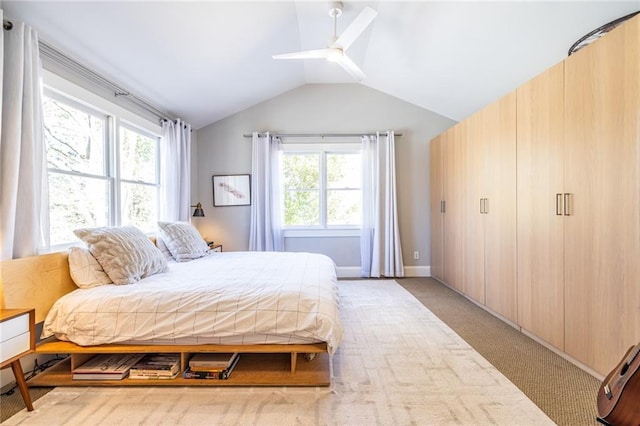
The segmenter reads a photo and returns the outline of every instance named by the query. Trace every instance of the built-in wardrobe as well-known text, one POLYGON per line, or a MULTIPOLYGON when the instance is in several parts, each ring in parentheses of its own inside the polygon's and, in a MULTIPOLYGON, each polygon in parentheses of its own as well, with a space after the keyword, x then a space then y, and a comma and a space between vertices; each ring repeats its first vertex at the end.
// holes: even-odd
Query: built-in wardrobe
POLYGON ((463 294, 491 312, 566 355, 598 375, 605 375, 616 365, 629 347, 640 342, 640 16, 637 16, 432 140, 430 147, 432 276, 463 294))

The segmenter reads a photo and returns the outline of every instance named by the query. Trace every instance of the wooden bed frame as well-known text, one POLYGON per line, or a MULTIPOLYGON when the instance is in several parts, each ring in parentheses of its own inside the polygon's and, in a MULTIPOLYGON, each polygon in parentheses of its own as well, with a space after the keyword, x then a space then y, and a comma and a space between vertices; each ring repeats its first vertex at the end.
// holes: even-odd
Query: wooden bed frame
MULTIPOLYGON (((200 345, 129 345, 115 344, 92 346, 82 346, 54 339, 47 339, 36 346, 35 354, 70 354, 68 358, 28 381, 29 386, 118 386, 141 385, 206 386, 328 386, 330 382, 330 359, 326 343, 308 344, 200 345), (191 354, 202 352, 241 352, 239 363, 228 380, 205 380, 176 378, 172 380, 138 380, 126 379, 114 381, 73 381, 71 370, 84 362, 93 355, 101 353, 161 353, 180 353, 182 371, 186 367, 191 354)), ((70 276, 67 252, 54 253, 0 262, 0 308, 35 308, 35 323, 43 322, 48 312, 57 299, 77 288, 70 276)))

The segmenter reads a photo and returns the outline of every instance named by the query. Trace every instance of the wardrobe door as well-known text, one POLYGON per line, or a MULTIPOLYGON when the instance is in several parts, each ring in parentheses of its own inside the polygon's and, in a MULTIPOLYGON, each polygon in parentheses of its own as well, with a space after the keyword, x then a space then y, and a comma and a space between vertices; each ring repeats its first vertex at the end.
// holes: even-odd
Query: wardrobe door
POLYGON ((464 199, 463 215, 464 221, 464 234, 463 238, 464 256, 462 260, 464 264, 463 275, 463 294, 483 305, 485 304, 485 219, 483 207, 486 194, 485 189, 486 167, 486 149, 483 134, 482 110, 465 120, 466 125, 464 142, 465 156, 464 199))
POLYGON ((560 63, 517 89, 517 241, 518 325, 559 349, 564 350, 564 297, 563 192, 564 88, 564 63, 560 63))
POLYGON ((445 167, 444 188, 446 201, 444 219, 444 268, 445 282, 450 286, 462 292, 463 288, 463 247, 462 243, 464 230, 463 213, 463 199, 465 154, 464 149, 464 122, 453 127, 443 134, 443 150, 445 167))
POLYGON ((430 141, 430 219, 431 241, 431 259, 430 266, 431 276, 441 281, 444 281, 444 196, 444 185, 443 166, 444 160, 442 150, 442 136, 440 135, 430 141))
POLYGON ((565 221, 565 352, 602 374, 609 373, 629 347, 640 341, 640 90, 640 17, 636 17, 612 31, 591 45, 568 58, 565 63, 565 190, 569 195, 569 216, 565 221))
POLYGON ((513 322, 517 321, 516 251, 516 93, 512 92, 485 108, 482 113, 483 129, 483 144, 486 159, 484 200, 483 204, 485 223, 485 303, 488 308, 513 322))

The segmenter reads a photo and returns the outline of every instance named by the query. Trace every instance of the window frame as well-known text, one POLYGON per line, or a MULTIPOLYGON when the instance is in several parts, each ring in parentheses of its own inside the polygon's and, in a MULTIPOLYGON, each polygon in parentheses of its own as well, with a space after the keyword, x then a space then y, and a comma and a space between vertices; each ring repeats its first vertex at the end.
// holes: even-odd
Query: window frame
MULTIPOLYGON (((282 143, 282 155, 293 154, 303 154, 314 153, 319 155, 319 225, 288 225, 282 224, 283 233, 285 238, 334 237, 359 237, 362 224, 354 225, 327 225, 327 194, 329 190, 327 182, 327 154, 362 154, 361 144, 349 141, 340 141, 330 143, 305 141, 303 142, 282 143)), ((285 192, 283 174, 285 165, 281 164, 279 170, 281 177, 281 194, 283 201, 285 192)), ((359 190, 363 190, 362 181, 359 190)), ((284 214, 284 201, 282 207, 284 214)))
MULTIPOLYGON (((67 104, 84 112, 106 117, 105 134, 105 176, 56 169, 52 172, 94 178, 100 178, 106 180, 108 184, 108 218, 106 226, 116 226, 122 224, 121 183, 148 184, 157 187, 158 191, 155 209, 159 214, 161 180, 160 175, 161 153, 161 129, 160 122, 152 122, 130 110, 109 101, 99 94, 100 90, 93 91, 78 85, 44 68, 43 73, 43 95, 67 104), (120 179, 120 130, 123 127, 152 138, 156 140, 155 182, 151 183, 120 179)), ((78 240, 64 243, 52 244, 47 241, 48 246, 40 247, 39 252, 44 253, 63 250, 78 244, 78 240)), ((47 163, 47 183, 49 178, 50 169, 47 163)), ((154 235, 155 231, 146 234, 154 235)))

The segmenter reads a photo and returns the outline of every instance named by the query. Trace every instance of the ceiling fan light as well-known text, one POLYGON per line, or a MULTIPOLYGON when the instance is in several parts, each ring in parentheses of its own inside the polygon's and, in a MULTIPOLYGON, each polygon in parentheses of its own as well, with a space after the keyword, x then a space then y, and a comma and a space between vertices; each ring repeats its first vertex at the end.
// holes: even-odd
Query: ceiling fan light
POLYGON ((344 54, 344 52, 340 49, 331 49, 331 50, 328 54, 326 59, 331 62, 339 62, 342 58, 344 54))

